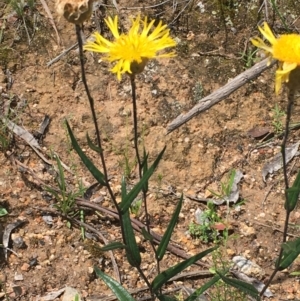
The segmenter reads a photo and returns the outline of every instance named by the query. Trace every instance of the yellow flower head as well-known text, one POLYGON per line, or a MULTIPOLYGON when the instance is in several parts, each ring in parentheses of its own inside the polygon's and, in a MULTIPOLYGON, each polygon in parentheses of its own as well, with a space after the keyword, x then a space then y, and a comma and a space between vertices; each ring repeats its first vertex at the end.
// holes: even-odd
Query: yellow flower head
POLYGON ((175 52, 171 52, 160 54, 156 54, 166 48, 176 46, 176 42, 170 37, 167 25, 162 25, 161 20, 159 23, 152 31, 150 31, 155 21, 153 19, 149 24, 147 21, 147 16, 142 22, 139 14, 136 19, 132 21, 132 26, 127 34, 120 34, 118 30, 118 18, 116 15, 113 21, 109 16, 105 21, 111 32, 114 38, 112 42, 103 37, 97 31, 94 35, 94 41, 87 42, 83 49, 106 54, 105 59, 110 62, 116 62, 115 66, 111 69, 112 72, 117 74, 117 78, 120 80, 123 73, 136 74, 142 72, 148 60, 152 58, 169 57, 175 56, 175 52))
POLYGON ((296 34, 285 34, 277 38, 274 35, 270 29, 267 23, 264 23, 264 28, 259 27, 259 30, 264 37, 268 40, 271 45, 272 46, 268 46, 262 39, 258 37, 251 39, 251 41, 255 46, 264 50, 270 57, 271 60, 273 58, 279 60, 279 67, 276 72, 275 85, 275 91, 277 95, 279 91, 283 82, 288 82, 290 73, 298 66, 300 66, 300 35, 296 34))

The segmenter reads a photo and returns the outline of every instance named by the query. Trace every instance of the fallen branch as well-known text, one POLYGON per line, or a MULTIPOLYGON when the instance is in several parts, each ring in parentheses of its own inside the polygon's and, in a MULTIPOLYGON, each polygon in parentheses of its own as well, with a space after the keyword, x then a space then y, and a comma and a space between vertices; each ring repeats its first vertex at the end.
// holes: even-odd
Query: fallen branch
POLYGON ((168 134, 187 122, 194 117, 218 103, 222 100, 226 98, 235 91, 251 80, 257 77, 263 72, 272 66, 277 62, 273 60, 270 65, 266 65, 269 59, 267 58, 253 66, 253 67, 247 70, 235 77, 235 78, 225 85, 204 98, 188 112, 186 114, 182 114, 177 117, 168 125, 167 130, 167 134, 168 134))

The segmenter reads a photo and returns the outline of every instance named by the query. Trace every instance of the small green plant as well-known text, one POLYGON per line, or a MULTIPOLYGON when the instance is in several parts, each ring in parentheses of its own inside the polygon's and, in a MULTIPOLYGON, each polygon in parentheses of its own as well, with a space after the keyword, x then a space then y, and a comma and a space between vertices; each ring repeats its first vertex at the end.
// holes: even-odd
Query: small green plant
POLYGON ((137 215, 138 215, 139 212, 141 208, 143 202, 142 199, 138 199, 136 200, 132 203, 132 204, 130 208, 132 214, 137 215))
MULTIPOLYGON (((210 291, 211 300, 216 301, 244 301, 248 300, 247 295, 243 292, 232 286, 228 284, 221 279, 213 285, 213 287, 210 291)), ((226 254, 224 257, 224 251, 222 247, 212 252, 212 257, 213 267, 209 269, 213 274, 217 274, 217 271, 225 271, 223 275, 227 275, 232 265, 232 261, 226 259, 226 254)))
POLYGON ((6 133, 6 129, 5 128, 1 128, 3 129, 0 129, 0 149, 3 151, 7 150, 8 147, 10 143, 10 139, 8 133, 6 133))
POLYGON ((11 7, 13 11, 14 10, 17 14, 19 18, 23 18, 25 15, 26 10, 28 9, 31 11, 33 11, 35 7, 35 0, 12 0, 8 2, 11 7))
POLYGON ((2 207, 0 207, 0 217, 6 216, 8 213, 6 209, 2 207))
POLYGON ((193 101, 194 103, 198 103, 203 97, 203 88, 202 84, 198 81, 195 85, 193 91, 194 89, 193 94, 193 101))
MULTIPOLYGON (((75 198, 84 196, 85 189, 83 186, 81 181, 79 181, 78 186, 78 190, 74 191, 67 191, 67 185, 63 168, 62 164, 58 156, 55 155, 54 157, 56 161, 58 169, 58 174, 56 180, 57 186, 58 184, 59 192, 49 187, 46 187, 46 190, 54 196, 57 202, 55 206, 63 215, 68 216, 74 217, 78 215, 80 216, 80 220, 84 222, 84 215, 83 210, 78 211, 74 208, 75 204, 75 198)), ((81 227, 83 239, 84 237, 84 229, 81 227)), ((70 222, 66 222, 69 228, 71 226, 70 222)))
POLYGON ((286 115, 284 111, 279 108, 278 104, 275 104, 274 110, 273 108, 272 110, 273 114, 273 118, 272 123, 275 133, 278 134, 282 132, 283 130, 283 117, 286 115))
POLYGON ((232 187, 234 182, 235 174, 236 176, 236 172, 234 169, 230 171, 228 179, 227 178, 225 182, 220 181, 221 187, 221 191, 220 193, 214 192, 216 191, 209 190, 213 195, 221 199, 225 197, 228 197, 232 191, 232 187))
POLYGON ((252 67, 255 63, 255 61, 256 55, 258 50, 256 49, 254 50, 250 48, 248 48, 243 52, 241 54, 242 58, 245 64, 245 67, 248 68, 252 67))
POLYGON ((212 202, 208 202, 208 209, 204 211, 199 211, 199 213, 196 213, 197 217, 197 223, 194 222, 190 223, 189 228, 189 232, 192 237, 199 239, 204 242, 207 243, 212 241, 216 243, 221 240, 220 239, 220 234, 216 226, 217 224, 222 223, 222 219, 217 214, 215 206, 212 202))

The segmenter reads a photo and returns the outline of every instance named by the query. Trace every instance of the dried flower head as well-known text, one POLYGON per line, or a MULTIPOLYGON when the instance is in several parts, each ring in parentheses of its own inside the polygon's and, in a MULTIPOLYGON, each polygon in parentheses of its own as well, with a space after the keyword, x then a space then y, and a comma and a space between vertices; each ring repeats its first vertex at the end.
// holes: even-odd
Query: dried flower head
POLYGON ((268 46, 262 39, 258 37, 251 39, 251 41, 255 46, 264 50, 271 59, 273 58, 279 60, 279 67, 276 72, 275 86, 275 90, 276 94, 278 94, 282 84, 282 82, 288 82, 291 71, 297 68, 297 66, 300 66, 300 35, 296 34, 286 34, 282 35, 278 38, 276 38, 270 29, 267 23, 264 23, 264 28, 259 27, 259 30, 264 37, 268 40, 271 45, 272 46, 268 46))
POLYGON ((146 17, 143 22, 138 14, 137 18, 132 20, 132 25, 127 34, 120 34, 118 28, 118 18, 116 15, 114 19, 108 17, 105 21, 111 32, 114 38, 112 42, 103 37, 97 31, 94 35, 94 41, 89 41, 84 47, 85 50, 102 53, 106 55, 104 59, 110 62, 116 62, 115 66, 110 70, 117 75, 118 79, 120 80, 122 74, 127 73, 134 75, 142 72, 149 59, 165 57, 171 57, 175 56, 175 52, 173 52, 158 54, 158 53, 166 48, 176 46, 176 42, 170 36, 166 25, 162 25, 161 20, 156 27, 153 27, 155 20, 152 20, 149 24, 146 17))
POLYGON ((57 4, 56 5, 58 14, 62 16, 63 16, 70 22, 76 24, 82 24, 82 23, 90 18, 93 10, 93 1, 95 0, 57 0, 57 4))

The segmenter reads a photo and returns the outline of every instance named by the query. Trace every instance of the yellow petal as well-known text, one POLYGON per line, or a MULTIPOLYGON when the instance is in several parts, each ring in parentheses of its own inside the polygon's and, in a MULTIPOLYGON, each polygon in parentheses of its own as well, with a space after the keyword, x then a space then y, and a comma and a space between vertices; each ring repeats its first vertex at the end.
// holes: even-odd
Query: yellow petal
POLYGON ((264 28, 258 27, 260 32, 261 32, 261 33, 271 44, 272 45, 276 43, 276 37, 274 35, 266 22, 264 22, 264 28))

